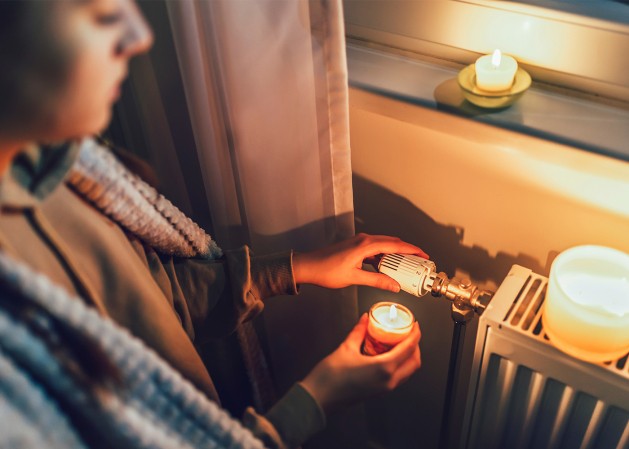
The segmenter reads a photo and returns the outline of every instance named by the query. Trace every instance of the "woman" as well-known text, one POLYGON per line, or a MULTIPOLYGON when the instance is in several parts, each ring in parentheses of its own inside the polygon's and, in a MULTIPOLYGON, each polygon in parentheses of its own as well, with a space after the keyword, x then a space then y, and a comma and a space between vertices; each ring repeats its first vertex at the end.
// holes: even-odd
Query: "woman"
MULTIPOLYGON (((210 377, 192 343, 226 334, 261 311, 264 299, 277 294, 296 294, 298 285, 306 282, 334 289, 357 283, 399 292, 397 282, 383 275, 361 270, 363 260, 380 253, 401 252, 427 256, 415 246, 390 237, 362 235, 319 251, 303 254, 286 253, 255 258, 247 247, 222 254, 212 241, 168 203, 130 175, 100 145, 86 137, 100 133, 108 123, 131 57, 151 48, 152 33, 132 0, 63 0, 46 2, 17 0, 0 2, 0 172, 0 247, 5 255, 44 275, 89 306, 130 331, 209 398, 219 400, 210 377), (151 230, 152 217, 161 223, 151 230), (147 214, 135 205, 147 205, 147 214)), ((408 338, 389 353, 371 358, 360 355, 360 344, 367 328, 364 315, 344 343, 283 397, 264 417, 248 408, 244 424, 270 447, 296 447, 324 425, 326 413, 375 393, 393 389, 420 367, 419 332, 417 324, 408 338)), ((62 317, 51 319, 61 330, 55 338, 70 346, 83 338, 65 329, 62 317)), ((52 345, 71 368, 73 359, 88 357, 85 351, 66 351, 63 344, 52 345)), ((11 316, 37 326, 31 314, 13 310, 16 304, 5 301, 11 316)), ((8 296, 28 297, 38 295, 10 287, 8 296)), ((31 307, 47 316, 45 298, 31 307)), ((83 434, 87 446, 94 443, 83 434)), ((69 415, 74 424, 76 411, 69 415)))

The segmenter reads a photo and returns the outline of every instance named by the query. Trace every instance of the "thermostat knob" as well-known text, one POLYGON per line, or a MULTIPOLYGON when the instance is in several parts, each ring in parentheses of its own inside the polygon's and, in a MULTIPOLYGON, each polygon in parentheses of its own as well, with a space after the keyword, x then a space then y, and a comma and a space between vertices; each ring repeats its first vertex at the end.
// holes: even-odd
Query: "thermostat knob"
POLYGON ((436 267, 434 262, 415 255, 391 254, 386 254, 381 260, 378 266, 379 272, 387 275, 396 280, 399 284, 402 290, 412 295, 420 297, 430 292, 434 280, 436 276, 436 267))

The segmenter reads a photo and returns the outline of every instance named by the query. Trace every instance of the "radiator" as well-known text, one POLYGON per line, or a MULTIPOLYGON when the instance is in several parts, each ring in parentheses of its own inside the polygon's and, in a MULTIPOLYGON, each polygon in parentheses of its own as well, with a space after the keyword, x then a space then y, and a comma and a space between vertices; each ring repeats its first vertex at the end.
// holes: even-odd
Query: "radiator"
POLYGON ((468 449, 540 449, 549 448, 582 449, 629 449, 629 364, 626 357, 600 365, 583 362, 563 353, 551 345, 542 329, 541 312, 548 279, 515 264, 495 294, 489 306, 480 318, 462 433, 461 447, 468 449))

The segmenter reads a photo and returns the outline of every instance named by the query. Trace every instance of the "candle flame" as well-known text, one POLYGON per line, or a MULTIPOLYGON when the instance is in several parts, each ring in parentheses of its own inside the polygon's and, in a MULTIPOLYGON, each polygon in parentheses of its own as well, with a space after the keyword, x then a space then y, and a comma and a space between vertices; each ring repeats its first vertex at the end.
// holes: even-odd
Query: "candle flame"
POLYGON ((393 303, 390 307, 389 312, 389 320, 394 321, 397 317, 397 309, 393 303))
POLYGON ((492 55, 491 61, 492 65, 494 68, 498 68, 500 66, 501 58, 501 52, 499 49, 495 49, 492 55))

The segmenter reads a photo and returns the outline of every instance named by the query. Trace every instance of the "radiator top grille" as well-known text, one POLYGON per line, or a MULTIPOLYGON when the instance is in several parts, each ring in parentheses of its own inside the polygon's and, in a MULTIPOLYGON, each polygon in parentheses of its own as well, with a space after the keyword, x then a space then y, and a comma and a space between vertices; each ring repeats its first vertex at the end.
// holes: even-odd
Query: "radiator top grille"
MULTIPOLYGON (((550 345, 551 344, 543 328, 541 319, 542 311, 542 306, 544 301, 547 288, 547 278, 532 272, 506 314, 503 320, 503 325, 508 327, 515 331, 529 336, 550 345)), ((600 364, 613 372, 629 380, 629 353, 619 359, 600 364)))
POLYGON ((629 449, 629 363, 626 356, 603 364, 594 364, 581 361, 554 348, 543 329, 541 318, 548 279, 524 267, 514 265, 502 283, 479 321, 473 365, 470 378, 470 389, 463 429, 462 447, 469 449, 629 449))

